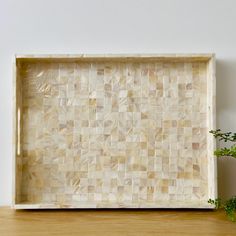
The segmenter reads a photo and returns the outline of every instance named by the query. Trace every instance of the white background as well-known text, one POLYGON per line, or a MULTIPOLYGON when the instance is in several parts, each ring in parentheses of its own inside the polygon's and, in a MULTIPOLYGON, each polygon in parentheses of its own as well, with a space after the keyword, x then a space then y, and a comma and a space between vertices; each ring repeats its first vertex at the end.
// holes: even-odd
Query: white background
MULTIPOLYGON (((236 132, 236 0, 83 0, 0 0, 0 205, 7 205, 11 203, 12 189, 11 185, 12 179, 12 62, 15 53, 22 54, 53 53, 71 53, 75 54, 82 53, 200 53, 215 52, 217 57, 217 126, 226 131, 231 130, 236 132)), ((219 192, 220 196, 226 197, 236 193, 235 179, 236 175, 236 160, 227 158, 218 160, 219 192)))

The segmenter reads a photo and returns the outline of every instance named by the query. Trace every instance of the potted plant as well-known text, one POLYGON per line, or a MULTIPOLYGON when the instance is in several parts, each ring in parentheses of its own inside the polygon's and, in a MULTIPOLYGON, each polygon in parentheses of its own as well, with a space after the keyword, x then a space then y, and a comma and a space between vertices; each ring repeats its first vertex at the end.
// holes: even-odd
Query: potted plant
MULTIPOLYGON (((223 132, 219 129, 215 130, 211 130, 210 133, 214 135, 214 137, 219 139, 219 141, 229 142, 234 143, 228 148, 226 147, 217 149, 214 151, 214 155, 217 157, 221 157, 228 156, 234 158, 236 158, 236 133, 228 132, 225 133, 223 132)), ((235 221, 236 219, 235 215, 236 209, 236 196, 234 196, 229 199, 225 201, 223 201, 220 199, 209 199, 208 202, 212 204, 214 204, 216 209, 224 209, 226 213, 226 214, 231 221, 235 221)))

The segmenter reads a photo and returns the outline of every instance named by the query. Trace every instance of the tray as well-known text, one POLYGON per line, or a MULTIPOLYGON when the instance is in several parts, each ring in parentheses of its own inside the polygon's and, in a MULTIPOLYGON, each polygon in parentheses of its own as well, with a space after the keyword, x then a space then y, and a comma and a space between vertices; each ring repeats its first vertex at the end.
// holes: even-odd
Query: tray
POLYGON ((161 55, 21 55, 15 57, 14 98, 14 141, 13 156, 14 160, 13 195, 13 208, 18 209, 61 208, 213 208, 206 200, 217 197, 216 163, 213 153, 215 141, 208 131, 215 128, 215 60, 213 54, 161 55))

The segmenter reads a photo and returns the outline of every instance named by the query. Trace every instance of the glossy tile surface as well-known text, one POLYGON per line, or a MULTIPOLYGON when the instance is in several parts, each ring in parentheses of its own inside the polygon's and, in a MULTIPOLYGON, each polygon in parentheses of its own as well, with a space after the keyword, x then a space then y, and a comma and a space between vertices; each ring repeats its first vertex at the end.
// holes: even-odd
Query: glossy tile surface
POLYGON ((206 206, 209 195, 208 176, 207 141, 208 126, 207 121, 207 64, 203 62, 102 62, 75 62, 71 63, 61 62, 28 62, 21 65, 20 75, 22 86, 22 99, 21 164, 22 172, 19 201, 31 204, 54 204, 59 206, 98 207, 162 207, 166 205, 170 207, 179 206, 206 206))

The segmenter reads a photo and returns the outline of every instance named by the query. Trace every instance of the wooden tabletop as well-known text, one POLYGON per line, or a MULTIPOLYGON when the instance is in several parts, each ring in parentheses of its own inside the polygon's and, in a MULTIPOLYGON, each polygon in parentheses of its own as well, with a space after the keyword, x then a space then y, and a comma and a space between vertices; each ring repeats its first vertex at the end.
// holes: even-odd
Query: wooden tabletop
POLYGON ((227 220, 223 211, 201 210, 20 210, 16 211, 7 207, 0 208, 0 236, 19 236, 68 235, 81 235, 85 236, 90 235, 103 236, 110 235, 134 236, 159 235, 215 235, 232 235, 236 236, 236 224, 227 220))

